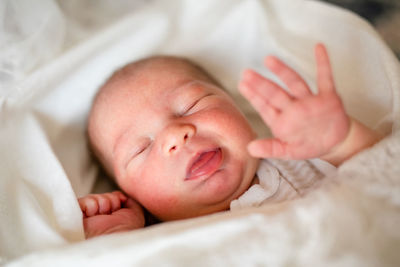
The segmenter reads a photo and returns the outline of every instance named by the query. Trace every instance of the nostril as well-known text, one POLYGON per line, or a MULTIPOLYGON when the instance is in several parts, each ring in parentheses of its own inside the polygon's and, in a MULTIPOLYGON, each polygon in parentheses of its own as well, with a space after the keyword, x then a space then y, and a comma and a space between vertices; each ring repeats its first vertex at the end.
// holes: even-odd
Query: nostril
POLYGON ((176 146, 172 146, 169 151, 172 152, 176 150, 176 146))
POLYGON ((189 137, 187 133, 186 133, 184 137, 185 142, 189 137))

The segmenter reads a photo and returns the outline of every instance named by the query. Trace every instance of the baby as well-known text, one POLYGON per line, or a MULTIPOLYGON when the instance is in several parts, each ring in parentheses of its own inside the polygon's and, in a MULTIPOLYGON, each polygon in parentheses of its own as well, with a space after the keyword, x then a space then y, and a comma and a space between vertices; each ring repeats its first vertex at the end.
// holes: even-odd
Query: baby
POLYGON ((101 88, 95 99, 89 116, 88 133, 92 149, 104 168, 123 191, 85 196, 78 200, 83 213, 86 237, 144 227, 146 211, 161 221, 167 221, 195 217, 229 209, 231 203, 239 198, 252 186, 261 182, 256 174, 260 164, 259 158, 292 159, 304 159, 319 158, 337 166, 353 155, 377 142, 381 138, 377 133, 348 116, 336 92, 326 48, 318 43, 315 48, 318 94, 313 94, 303 79, 293 70, 275 57, 269 55, 265 60, 266 66, 286 84, 290 92, 283 90, 280 86, 251 70, 244 71, 239 87, 240 92, 254 106, 273 133, 273 138, 254 140, 256 135, 229 95, 224 91, 215 79, 198 66, 185 59, 165 56, 148 58, 129 64, 116 72, 101 88))

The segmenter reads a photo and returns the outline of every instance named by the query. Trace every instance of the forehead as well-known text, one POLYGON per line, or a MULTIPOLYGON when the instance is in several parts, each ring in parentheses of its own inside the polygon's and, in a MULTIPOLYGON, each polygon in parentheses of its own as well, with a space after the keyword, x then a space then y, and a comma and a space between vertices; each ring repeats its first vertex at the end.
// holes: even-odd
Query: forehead
MULTIPOLYGON (((147 71, 141 73, 132 79, 129 78, 120 82, 106 94, 106 105, 104 105, 106 111, 111 113, 120 111, 123 112, 134 111, 138 109, 157 109, 169 104, 171 100, 180 99, 189 92, 199 91, 201 86, 196 77, 188 73, 177 70, 162 70, 160 71, 147 71)), ((111 114, 111 116, 115 116, 118 114, 111 114)))
POLYGON ((111 84, 106 90, 106 95, 117 98, 120 97, 124 98, 131 95, 136 98, 161 96, 167 94, 181 85, 192 80, 206 80, 205 75, 198 69, 195 66, 183 61, 174 59, 158 59, 146 63, 130 66, 127 67, 121 70, 121 74, 117 73, 115 78, 111 84))
POLYGON ((107 87, 100 97, 95 111, 92 118, 96 127, 96 134, 101 141, 105 143, 109 143, 127 127, 131 125, 134 120, 137 124, 144 123, 138 120, 155 119, 163 114, 173 104, 177 104, 190 98, 194 95, 201 92, 204 88, 201 81, 207 80, 187 65, 189 64, 170 64, 170 62, 162 62, 157 64, 149 64, 139 71, 117 80, 107 87))

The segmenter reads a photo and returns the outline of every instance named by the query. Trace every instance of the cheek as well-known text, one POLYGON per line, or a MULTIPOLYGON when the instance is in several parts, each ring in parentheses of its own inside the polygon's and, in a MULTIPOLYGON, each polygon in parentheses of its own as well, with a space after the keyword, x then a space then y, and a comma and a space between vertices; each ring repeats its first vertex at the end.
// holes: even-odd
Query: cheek
POLYGON ((135 177, 137 180, 134 185, 136 188, 134 189, 137 200, 150 211, 156 213, 158 209, 167 209, 175 205, 179 199, 179 189, 172 176, 173 172, 171 172, 169 166, 165 166, 165 161, 160 160, 153 156, 149 155, 147 162, 143 167, 141 172, 138 173, 140 177, 135 177))
POLYGON ((252 140, 256 137, 254 132, 247 120, 241 112, 232 106, 228 105, 205 112, 202 118, 202 124, 209 126, 211 130, 214 128, 218 135, 219 135, 229 142, 236 143, 241 146, 245 146, 252 140))

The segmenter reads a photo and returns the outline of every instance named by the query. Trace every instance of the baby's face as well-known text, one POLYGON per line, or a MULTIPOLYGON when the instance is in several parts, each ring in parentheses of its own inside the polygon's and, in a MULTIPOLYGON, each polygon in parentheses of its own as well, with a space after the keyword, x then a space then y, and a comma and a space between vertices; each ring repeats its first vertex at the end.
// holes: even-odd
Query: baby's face
POLYGON ((157 66, 161 64, 149 67, 134 78, 119 82, 106 94, 101 103, 91 116, 90 131, 94 133, 91 138, 100 151, 104 162, 112 171, 120 187, 129 195, 136 199, 150 212, 162 220, 169 220, 193 217, 227 209, 231 200, 241 195, 249 186, 255 173, 258 161, 248 155, 246 146, 256 136, 247 121, 231 99, 223 90, 185 70, 185 66, 157 66))

